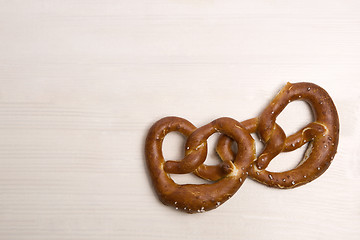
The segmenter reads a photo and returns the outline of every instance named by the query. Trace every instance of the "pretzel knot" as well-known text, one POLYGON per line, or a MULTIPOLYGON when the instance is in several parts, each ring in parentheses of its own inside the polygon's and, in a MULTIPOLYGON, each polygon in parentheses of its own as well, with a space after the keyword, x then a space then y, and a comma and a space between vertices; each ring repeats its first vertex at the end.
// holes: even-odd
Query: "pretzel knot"
POLYGON ((160 120, 151 127, 146 139, 145 150, 147 166, 156 192, 159 198, 164 204, 189 213, 202 212, 216 208, 235 194, 248 176, 257 181, 271 187, 284 188, 293 188, 309 182, 317 178, 328 168, 336 153, 339 135, 339 122, 335 105, 326 91, 317 85, 310 83, 298 83, 294 84, 288 83, 276 96, 258 117, 244 121, 240 123, 230 118, 219 118, 204 126, 197 128, 187 120, 176 117, 167 117, 160 120), (276 118, 289 103, 296 100, 302 100, 308 102, 312 108, 315 120, 294 134, 287 137, 282 129, 276 122, 276 118), (292 151, 307 143, 309 143, 303 159, 294 169, 282 172, 270 172, 265 169, 272 159, 282 152, 292 151), (188 138, 185 147, 185 157, 179 161, 165 161, 162 152, 162 145, 164 137, 171 131, 178 131, 188 138), (207 139, 216 132, 221 132, 216 149, 222 161, 219 165, 211 166, 203 164, 207 155, 207 139), (170 178, 169 173, 178 174, 193 173, 202 178, 211 181, 209 184, 177 184, 170 178), (256 157, 254 140, 249 133, 257 133, 265 146, 261 154, 256 157), (235 140, 237 147, 237 151, 233 152, 232 145, 235 140))

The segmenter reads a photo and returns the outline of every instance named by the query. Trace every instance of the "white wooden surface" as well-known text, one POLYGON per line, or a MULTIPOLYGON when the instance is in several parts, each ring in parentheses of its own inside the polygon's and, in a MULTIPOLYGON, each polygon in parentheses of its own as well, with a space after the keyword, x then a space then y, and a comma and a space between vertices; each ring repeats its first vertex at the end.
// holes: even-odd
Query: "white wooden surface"
MULTIPOLYGON (((248 239, 264 240, 275 239, 359 239, 360 229, 360 120, 360 1, 310 0, 295 1, 258 0, 252 1, 232 0, 226 1, 208 0, 127 0, 119 1, 111 0, 57 1, 30 0, 26 1, 0 1, 0 240, 25 239, 248 239), (241 121, 256 116, 287 81, 293 82, 306 81, 317 83, 329 92, 337 106, 341 123, 341 137, 338 153, 329 169, 316 181, 292 190, 269 189, 248 179, 237 194, 218 209, 204 214, 187 215, 162 205, 153 193, 146 171, 143 152, 145 135, 152 123, 165 116, 174 115, 186 118, 199 127, 218 117, 229 116, 241 121)), ((302 102, 291 104, 279 118, 278 123, 290 134, 312 119, 309 108, 302 102)), ((164 142, 164 153, 167 158, 181 158, 184 139, 171 133, 164 142)), ((274 170, 288 169, 299 161, 305 148, 298 151, 281 155, 269 167, 274 170)), ((216 136, 210 140, 210 161, 215 161, 214 147, 216 136)), ((177 182, 198 181, 189 177, 174 176, 177 182)))

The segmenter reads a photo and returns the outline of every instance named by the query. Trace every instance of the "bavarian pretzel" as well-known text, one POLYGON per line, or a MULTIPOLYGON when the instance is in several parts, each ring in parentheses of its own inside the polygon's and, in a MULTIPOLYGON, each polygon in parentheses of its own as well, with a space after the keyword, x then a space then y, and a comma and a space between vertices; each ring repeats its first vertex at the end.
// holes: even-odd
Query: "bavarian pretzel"
POLYGON ((320 176, 329 166, 335 155, 338 143, 339 133, 339 122, 335 105, 326 91, 317 85, 310 83, 288 83, 275 97, 258 117, 244 121, 240 123, 230 118, 220 118, 202 127, 197 128, 185 119, 174 117, 166 117, 155 123, 150 129, 146 141, 145 151, 147 164, 154 187, 160 199, 165 205, 169 205, 189 213, 200 212, 216 208, 233 195, 240 187, 248 175, 259 182, 272 187, 283 188, 293 188, 309 182, 320 176), (302 100, 308 102, 314 113, 315 121, 309 124, 291 136, 286 137, 285 133, 276 122, 276 118, 289 103, 296 100, 302 100), (309 142, 309 145, 303 159, 296 168, 283 172, 270 172, 265 169, 271 160, 282 152, 294 150, 309 142), (165 135, 172 131, 178 131, 187 137, 185 156, 181 161, 165 161, 162 152, 162 143, 165 135), (221 133, 216 150, 222 161, 220 165, 210 166, 203 164, 207 154, 207 138, 215 132, 221 133), (177 184, 170 178, 169 173, 183 174, 192 172, 202 178, 213 182, 208 184, 187 184, 183 185, 177 184), (256 159, 254 141, 250 134, 256 132, 265 146, 261 154, 256 159), (232 149, 231 145, 234 140, 238 147, 236 154, 232 149))
MULTIPOLYGON (((249 173, 250 177, 260 182, 272 187, 287 188, 292 188, 309 182, 320 176, 329 166, 336 153, 338 143, 339 123, 337 112, 335 106, 327 92, 315 84, 307 83, 302 83, 292 84, 288 83, 265 109, 259 117, 242 123, 243 126, 250 132, 257 132, 260 138, 265 144, 265 148, 253 165, 249 173), (303 100, 308 102, 312 108, 315 116, 315 121, 309 124, 294 134, 285 139, 282 130, 275 122, 276 118, 287 105, 289 103, 295 100, 303 100), (283 151, 291 151, 296 149, 309 142, 310 142, 307 150, 303 159, 295 169, 283 172, 270 172, 265 169, 271 160, 279 153, 283 151), (278 144, 271 144, 275 142, 278 144)), ((233 153, 231 147, 231 139, 223 135, 219 139, 217 150, 225 161, 231 161, 233 153)), ((204 172, 203 178, 207 178, 204 172)))

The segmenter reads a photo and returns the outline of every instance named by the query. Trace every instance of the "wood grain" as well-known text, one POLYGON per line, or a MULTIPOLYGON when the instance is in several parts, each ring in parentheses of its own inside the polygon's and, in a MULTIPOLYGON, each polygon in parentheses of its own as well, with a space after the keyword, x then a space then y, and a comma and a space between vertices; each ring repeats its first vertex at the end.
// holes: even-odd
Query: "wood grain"
MULTIPOLYGON (((26 1, 0 1, 0 240, 31 239, 225 239, 355 239, 360 235, 360 165, 359 161, 360 123, 360 67, 360 2, 355 0, 255 1, 232 0, 228 1, 178 1, 174 0, 136 1, 93 0, 89 1, 30 0, 26 1), (188 215, 180 213, 162 205, 153 193, 146 171, 144 159, 144 141, 148 128, 161 117, 172 115, 186 118, 197 126, 201 126, 218 117, 227 116, 241 121, 256 116, 287 81, 293 82, 304 81, 314 82, 327 90, 334 100, 340 116, 341 132, 339 149, 332 165, 319 179, 300 188, 286 191, 267 188, 247 179, 237 194, 219 209, 204 214, 188 215)), ((305 103, 292 103, 279 117, 278 122, 289 134, 313 119, 305 103)), ((279 170, 290 167, 301 159, 303 148, 295 152, 283 154, 271 163, 270 168, 279 170)), ((168 136, 163 145, 167 157, 181 157, 184 139, 178 136, 168 136)), ((176 181, 198 181, 190 176, 176 177, 176 181)), ((216 161, 213 149, 209 148, 209 161, 216 161)), ((209 146, 214 146, 215 136, 209 146)))

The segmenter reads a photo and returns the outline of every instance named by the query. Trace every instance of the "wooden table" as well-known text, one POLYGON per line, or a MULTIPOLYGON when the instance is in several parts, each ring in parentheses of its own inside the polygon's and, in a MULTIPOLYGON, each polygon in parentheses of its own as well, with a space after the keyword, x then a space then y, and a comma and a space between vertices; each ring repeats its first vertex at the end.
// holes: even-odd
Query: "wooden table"
MULTIPOLYGON (((24 1, 0 1, 0 240, 105 239, 252 239, 259 240, 282 239, 300 240, 307 239, 359 239, 360 231, 360 30, 360 1, 326 0, 281 1, 269 0, 245 1, 190 0, 118 1, 113 0, 53 1, 28 0, 24 1), (268 188, 248 179, 234 197, 216 210, 201 214, 183 214, 161 204, 154 194, 147 175, 144 156, 144 140, 150 126, 161 117, 172 115, 184 117, 197 126, 201 126, 219 117, 228 116, 240 121, 257 116, 287 81, 293 82, 306 81, 315 83, 326 89, 332 97, 340 114, 341 132, 338 153, 329 169, 314 182, 292 190, 281 190, 268 188)), ((278 122, 289 135, 312 120, 310 108, 303 102, 294 102, 278 117, 278 122)), ((176 134, 170 134, 164 141, 164 154, 167 159, 182 158, 185 139, 176 134)), ((306 146, 296 151, 279 155, 268 168, 279 171, 294 166, 300 161, 306 146)), ((217 137, 209 138, 209 163, 217 161, 214 149, 217 137)), ((173 176, 180 183, 200 181, 192 176, 173 176)), ((262 146, 257 142, 259 152, 262 146)))

